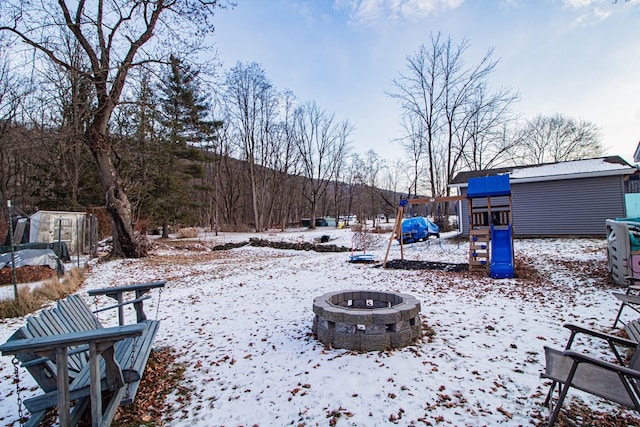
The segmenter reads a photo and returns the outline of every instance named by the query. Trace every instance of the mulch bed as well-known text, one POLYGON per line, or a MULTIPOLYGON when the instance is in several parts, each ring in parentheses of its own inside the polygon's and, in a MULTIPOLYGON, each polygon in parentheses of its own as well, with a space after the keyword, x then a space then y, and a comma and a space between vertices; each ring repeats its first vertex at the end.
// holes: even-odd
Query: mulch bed
MULTIPOLYGON (((16 269, 17 283, 28 283, 40 281, 51 278, 56 276, 57 271, 47 266, 25 266, 16 269)), ((12 274, 12 269, 9 267, 0 268, 0 284, 9 284, 13 283, 12 274)))
POLYGON ((212 249, 213 251, 233 249, 249 245, 249 246, 260 247, 268 247, 277 249, 298 250, 321 252, 346 252, 351 251, 351 249, 343 246, 339 246, 332 244, 315 244, 307 242, 279 242, 262 239, 252 238, 247 242, 231 243, 215 246, 212 249))
POLYGON ((184 396, 189 393, 180 384, 184 377, 185 366, 176 363, 177 354, 174 349, 166 348, 153 350, 146 365, 145 371, 133 404, 119 408, 111 426, 124 427, 131 427, 143 425, 154 426, 164 425, 166 421, 170 421, 174 412, 178 409, 174 405, 169 406, 166 400, 167 396, 172 393, 178 396, 184 396))
POLYGON ((387 262, 384 268, 391 269, 414 270, 435 270, 451 272, 459 272, 468 271, 469 267, 468 263, 448 263, 424 261, 402 260, 395 259, 387 262))

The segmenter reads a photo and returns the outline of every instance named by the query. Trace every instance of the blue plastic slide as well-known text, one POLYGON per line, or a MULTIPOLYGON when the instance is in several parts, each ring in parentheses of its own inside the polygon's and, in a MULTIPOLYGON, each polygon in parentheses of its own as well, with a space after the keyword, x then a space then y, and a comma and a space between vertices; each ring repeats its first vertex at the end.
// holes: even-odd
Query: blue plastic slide
POLYGON ((490 276, 497 279, 508 278, 514 278, 513 252, 512 228, 510 224, 505 228, 496 229, 492 223, 491 228, 491 251, 490 276))

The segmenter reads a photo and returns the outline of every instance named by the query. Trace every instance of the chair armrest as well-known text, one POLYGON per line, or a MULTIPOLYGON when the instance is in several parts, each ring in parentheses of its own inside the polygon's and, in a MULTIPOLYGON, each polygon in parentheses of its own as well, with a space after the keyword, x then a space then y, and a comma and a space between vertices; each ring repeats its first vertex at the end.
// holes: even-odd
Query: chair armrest
POLYGON ((562 326, 572 331, 572 336, 582 333, 587 335, 605 340, 608 342, 612 342, 616 344, 625 346, 630 347, 635 347, 639 344, 634 341, 614 335, 609 334, 590 329, 580 325, 570 323, 566 323, 562 326))
POLYGON ((153 282, 121 286, 91 290, 87 292, 90 296, 105 295, 116 300, 119 304, 114 307, 118 308, 119 325, 124 325, 125 321, 124 314, 124 294, 127 292, 135 292, 135 296, 136 300, 132 301, 135 309, 137 322, 139 323, 147 319, 143 309, 143 300, 141 297, 147 293, 152 289, 157 288, 162 288, 166 285, 166 280, 162 280, 153 282))
POLYGON ((4 355, 13 355, 27 352, 34 353, 38 353, 54 351, 56 348, 77 346, 89 343, 101 343, 114 342, 129 337, 140 336, 144 330, 146 326, 145 324, 133 324, 131 325, 103 328, 92 330, 25 339, 13 340, 0 345, 0 351, 4 355))
POLYGON ((599 359, 571 350, 565 350, 562 355, 572 358, 577 363, 585 363, 594 365, 613 372, 637 379, 640 379, 640 371, 632 369, 613 363, 599 359))
POLYGON ((157 288, 164 287, 166 283, 166 280, 152 282, 139 284, 126 285, 97 289, 90 290, 86 293, 91 296, 101 295, 105 295, 109 296, 113 298, 119 293, 130 292, 134 291, 139 292, 141 291, 145 293, 152 289, 157 288))
POLYGON ((640 285, 640 277, 630 276, 625 276, 624 279, 634 283, 640 285))
POLYGON ((627 304, 629 304, 640 305, 640 295, 635 294, 625 293, 612 292, 612 295, 618 299, 619 300, 627 304))
POLYGON ((131 304, 135 304, 143 302, 143 301, 151 298, 151 296, 147 295, 142 297, 131 300, 124 301, 121 303, 116 304, 101 308, 93 311, 93 313, 98 313, 102 312, 121 307, 127 305, 131 304))

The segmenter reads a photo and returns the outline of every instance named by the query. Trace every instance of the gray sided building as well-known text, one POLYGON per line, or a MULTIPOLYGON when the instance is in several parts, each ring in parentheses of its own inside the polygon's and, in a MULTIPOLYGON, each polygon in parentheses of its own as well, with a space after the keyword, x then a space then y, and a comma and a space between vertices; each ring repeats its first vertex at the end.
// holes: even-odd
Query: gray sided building
MULTIPOLYGON (((478 171, 462 172, 456 175, 450 187, 457 188, 459 195, 467 195, 467 179, 503 174, 509 174, 512 196, 512 219, 514 236, 521 237, 582 236, 606 236, 605 220, 626 216, 625 205, 625 179, 637 170, 618 155, 600 158, 527 166, 501 168, 478 171)), ((461 215, 462 233, 467 236, 469 232, 469 219, 468 204, 463 201, 460 208, 461 215)))

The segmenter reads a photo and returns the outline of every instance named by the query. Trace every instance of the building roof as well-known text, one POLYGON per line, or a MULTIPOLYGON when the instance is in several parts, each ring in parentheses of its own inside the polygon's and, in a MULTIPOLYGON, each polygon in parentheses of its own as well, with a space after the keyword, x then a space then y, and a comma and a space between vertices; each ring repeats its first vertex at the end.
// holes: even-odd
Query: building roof
POLYGON ((633 174, 636 169, 619 156, 610 156, 597 158, 554 163, 536 165, 507 167, 477 171, 460 172, 454 177, 451 187, 466 187, 469 178, 481 177, 508 174, 512 184, 528 182, 561 180, 592 177, 633 174))
POLYGON ((634 154, 633 161, 637 163, 640 163, 640 142, 639 142, 635 152, 634 154))

